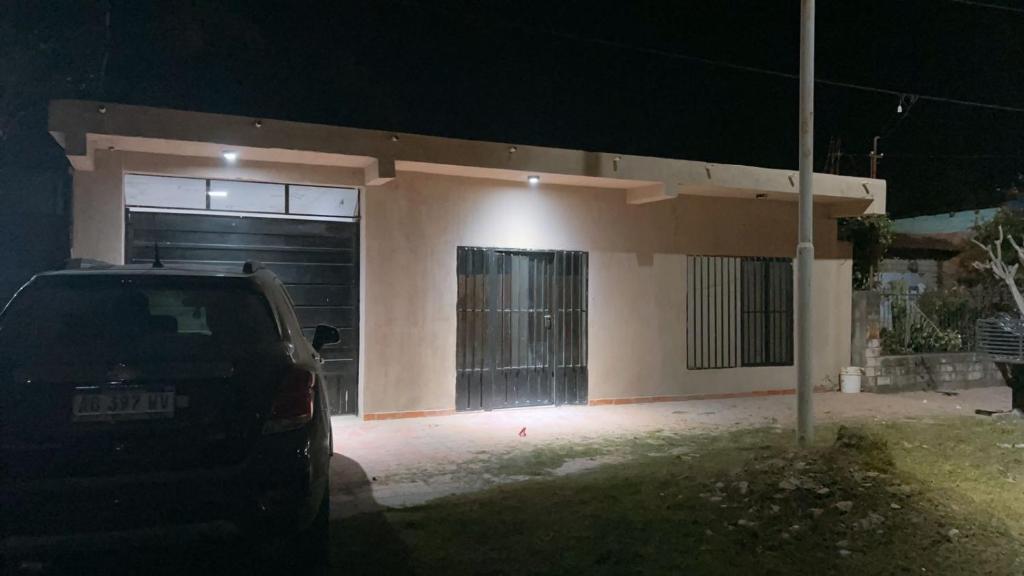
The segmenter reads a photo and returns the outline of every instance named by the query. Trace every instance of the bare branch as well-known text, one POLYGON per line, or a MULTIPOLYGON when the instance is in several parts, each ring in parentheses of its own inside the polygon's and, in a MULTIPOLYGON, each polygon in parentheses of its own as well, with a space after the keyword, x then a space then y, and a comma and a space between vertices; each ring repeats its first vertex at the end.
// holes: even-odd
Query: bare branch
POLYGON ((1013 237, 1009 237, 1009 241, 1017 255, 1018 263, 1007 265, 1003 259, 1002 246, 1005 238, 1003 228, 999 226, 999 239, 991 246, 983 244, 972 238, 973 242, 984 250, 988 258, 988 263, 977 262, 973 263, 975 268, 981 270, 989 270, 998 278, 1004 281, 1011 292, 1021 317, 1024 317, 1024 297, 1017 285, 1016 280, 1017 273, 1020 265, 1024 264, 1024 247, 1018 244, 1013 237))

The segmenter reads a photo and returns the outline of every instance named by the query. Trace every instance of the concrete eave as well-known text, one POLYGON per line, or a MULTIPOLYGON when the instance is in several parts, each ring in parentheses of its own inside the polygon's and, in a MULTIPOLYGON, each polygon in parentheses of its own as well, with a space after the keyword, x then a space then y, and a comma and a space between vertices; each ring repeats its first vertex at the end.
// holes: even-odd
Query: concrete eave
MULTIPOLYGON (((218 157, 228 148, 239 153, 242 160, 363 168, 366 186, 384 185, 402 171, 442 174, 523 182, 528 175, 539 175, 543 183, 625 190, 628 204, 647 203, 684 196, 701 196, 796 201, 799 193, 797 171, 702 162, 448 138, 352 128, 76 100, 55 100, 50 103, 49 129, 77 171, 92 171, 95 151, 109 149, 185 156, 218 157)), ((885 213, 885 180, 822 174, 814 174, 815 202, 826 206, 832 217, 885 213)))

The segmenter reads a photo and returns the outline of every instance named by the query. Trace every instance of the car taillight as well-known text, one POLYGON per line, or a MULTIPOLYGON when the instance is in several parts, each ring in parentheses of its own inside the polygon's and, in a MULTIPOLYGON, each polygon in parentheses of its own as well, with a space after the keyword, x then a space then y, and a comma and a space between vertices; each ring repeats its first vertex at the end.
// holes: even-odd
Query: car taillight
POLYGON ((292 368, 287 374, 282 384, 274 398, 269 417, 263 428, 264 433, 274 433, 298 429, 311 421, 313 415, 315 376, 312 372, 298 368, 292 368))

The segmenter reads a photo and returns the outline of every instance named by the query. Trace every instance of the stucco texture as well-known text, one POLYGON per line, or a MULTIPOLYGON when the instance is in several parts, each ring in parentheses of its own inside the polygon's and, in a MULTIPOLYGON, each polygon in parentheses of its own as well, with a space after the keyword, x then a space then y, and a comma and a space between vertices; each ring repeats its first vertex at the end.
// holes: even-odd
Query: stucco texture
MULTIPOLYGON (((686 196, 646 205, 627 205, 624 191, 555 186, 400 172, 393 182, 363 192, 363 276, 363 414, 429 410, 450 410, 455 406, 456 283, 456 251, 458 246, 588 251, 589 255, 589 396, 591 400, 745 392, 794 388, 796 367, 780 367, 686 370, 685 255, 708 255, 794 257, 796 242, 796 203, 761 200, 686 196)), ((836 241, 836 221, 820 216, 815 223, 816 260, 814 273, 815 385, 830 384, 850 356, 851 267, 848 247, 836 241)))
MULTIPOLYGON (((686 369, 685 255, 794 257, 796 242, 796 202, 688 196, 644 205, 627 205, 625 191, 514 182, 400 171, 397 178, 384 186, 363 188, 361 204, 361 414, 453 409, 455 404, 456 252, 458 246, 588 251, 589 255, 589 396, 592 400, 728 393, 794 388, 794 367, 750 368, 690 371, 686 369)), ((75 172, 73 255, 122 263, 124 254, 123 173, 136 173, 329 185, 360 185, 363 173, 360 169, 251 161, 228 165, 214 158, 96 150, 96 170, 75 172)), ((840 367, 849 362, 851 301, 849 248, 836 240, 836 222, 822 215, 815 221, 815 384, 834 382, 840 367)))

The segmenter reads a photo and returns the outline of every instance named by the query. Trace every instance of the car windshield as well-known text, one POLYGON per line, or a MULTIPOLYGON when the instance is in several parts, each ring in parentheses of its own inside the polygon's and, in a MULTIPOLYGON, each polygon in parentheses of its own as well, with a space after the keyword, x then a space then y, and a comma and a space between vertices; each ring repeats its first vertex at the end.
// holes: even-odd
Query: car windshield
POLYGON ((9 305, 0 318, 0 354, 23 360, 86 361, 171 361, 201 359, 235 360, 280 340, 276 323, 266 300, 250 283, 241 278, 93 275, 40 277, 24 288, 9 305))

